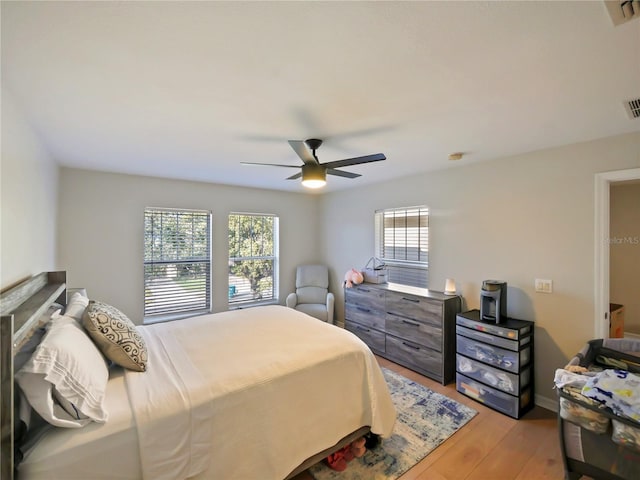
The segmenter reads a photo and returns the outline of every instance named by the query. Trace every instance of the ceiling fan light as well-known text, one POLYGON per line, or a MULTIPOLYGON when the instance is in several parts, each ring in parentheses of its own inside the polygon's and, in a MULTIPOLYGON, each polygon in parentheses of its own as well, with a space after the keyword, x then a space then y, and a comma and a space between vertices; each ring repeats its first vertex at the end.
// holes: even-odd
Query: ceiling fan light
POLYGON ((303 179, 302 181, 302 185, 308 188, 315 189, 320 188, 326 185, 326 181, 325 180, 317 179, 303 179))
POLYGON ((320 188, 326 185, 326 169, 318 166, 312 165, 304 165, 302 168, 302 185, 308 188, 317 189, 315 188, 320 188))

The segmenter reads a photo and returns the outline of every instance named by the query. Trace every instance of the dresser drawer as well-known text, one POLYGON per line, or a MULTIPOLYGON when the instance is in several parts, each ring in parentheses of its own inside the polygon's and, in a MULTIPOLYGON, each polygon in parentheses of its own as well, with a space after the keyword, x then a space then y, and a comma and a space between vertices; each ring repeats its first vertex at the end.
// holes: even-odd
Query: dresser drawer
POLYGON ((424 373, 440 381, 442 380, 442 373, 443 361, 441 353, 429 348, 410 341, 397 338, 387 334, 386 341, 386 357, 420 373, 424 373))
POLYGON ((360 324, 346 320, 345 323, 345 328, 355 334, 362 340, 374 351, 380 353, 385 353, 385 349, 386 337, 384 333, 360 324))
POLYGON ((441 327, 443 314, 442 308, 442 302, 434 301, 413 295, 396 292, 387 292, 385 306, 387 312, 432 324, 441 327))
POLYGON ((466 337, 462 335, 456 335, 456 342, 457 346, 456 351, 468 357, 485 363, 517 374, 521 369, 529 363, 531 357, 530 352, 530 346, 525 347, 519 351, 512 351, 495 346, 483 343, 466 337))
POLYGON ((396 315, 392 313, 387 313, 385 325, 386 332, 398 337, 420 345, 426 346, 439 352, 442 352, 442 328, 426 322, 411 319, 396 315))
POLYGON ((457 353, 456 358, 456 371, 465 375, 479 381, 489 386, 513 395, 518 395, 524 388, 528 386, 530 379, 530 369, 526 368, 519 375, 500 370, 471 359, 457 353))
POLYGON ((344 288, 345 296, 345 300, 347 304, 351 304, 363 307, 376 312, 384 312, 385 306, 385 291, 360 284, 362 285, 355 285, 351 288, 344 288))
POLYGON ((376 311, 366 307, 354 304, 348 303, 345 306, 345 321, 348 320, 383 331, 385 330, 385 314, 381 311, 376 311))

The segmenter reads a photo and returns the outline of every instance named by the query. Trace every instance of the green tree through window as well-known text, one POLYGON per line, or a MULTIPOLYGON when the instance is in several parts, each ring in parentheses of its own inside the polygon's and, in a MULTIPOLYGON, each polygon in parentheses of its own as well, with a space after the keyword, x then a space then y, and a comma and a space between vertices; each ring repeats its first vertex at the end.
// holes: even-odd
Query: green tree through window
POLYGON ((277 240, 278 218, 272 215, 256 214, 234 214, 229 215, 229 304, 253 303, 263 301, 277 300, 276 290, 277 270, 277 240))

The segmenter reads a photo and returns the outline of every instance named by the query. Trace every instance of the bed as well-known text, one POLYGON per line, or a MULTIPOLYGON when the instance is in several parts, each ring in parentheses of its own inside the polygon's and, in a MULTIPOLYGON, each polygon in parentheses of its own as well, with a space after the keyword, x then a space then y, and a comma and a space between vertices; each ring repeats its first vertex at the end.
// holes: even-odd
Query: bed
POLYGON ((145 372, 110 365, 103 403, 109 418, 103 423, 89 421, 78 429, 47 425, 38 431, 37 441, 16 445, 23 458, 12 456, 19 414, 12 395, 22 390, 16 385, 17 357, 29 342, 29 337, 40 330, 52 303, 66 304, 65 272, 45 272, 2 294, 2 478, 37 479, 181 479, 282 479, 292 477, 335 450, 370 431, 385 438, 391 434, 396 415, 383 375, 371 351, 353 334, 283 306, 256 307, 137 327, 137 331, 144 340, 147 355, 145 372))

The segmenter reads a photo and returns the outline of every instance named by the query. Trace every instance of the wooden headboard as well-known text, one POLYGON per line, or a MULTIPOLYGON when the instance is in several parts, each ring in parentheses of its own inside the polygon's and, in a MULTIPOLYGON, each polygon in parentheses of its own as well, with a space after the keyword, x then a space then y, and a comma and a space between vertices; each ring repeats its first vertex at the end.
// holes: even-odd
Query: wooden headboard
POLYGON ((14 375, 14 357, 36 330, 42 327, 41 317, 54 302, 66 306, 66 271, 57 272, 45 272, 35 275, 4 292, 0 293, 0 375, 1 379, 0 400, 1 425, 0 444, 1 461, 0 466, 0 479, 13 479, 14 469, 14 394, 15 390, 14 375))

